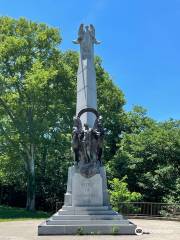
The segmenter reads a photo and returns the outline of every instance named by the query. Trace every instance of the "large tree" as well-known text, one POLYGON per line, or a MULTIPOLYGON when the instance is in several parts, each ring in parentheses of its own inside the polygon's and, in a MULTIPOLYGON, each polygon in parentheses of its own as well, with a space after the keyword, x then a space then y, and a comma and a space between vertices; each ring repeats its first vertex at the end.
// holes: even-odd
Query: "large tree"
POLYGON ((6 17, 1 17, 0 20, 0 116, 0 127, 1 133, 5 136, 7 141, 17 149, 20 157, 24 160, 27 178, 27 209, 31 210, 35 210, 35 162, 39 147, 42 141, 49 136, 55 131, 67 131, 66 126, 69 124, 63 124, 64 122, 69 123, 71 116, 67 110, 65 103, 73 101, 73 94, 66 96, 67 89, 73 92, 73 86, 71 69, 61 61, 58 45, 61 40, 57 29, 51 28, 44 24, 38 24, 27 20, 23 18, 17 20, 6 17))

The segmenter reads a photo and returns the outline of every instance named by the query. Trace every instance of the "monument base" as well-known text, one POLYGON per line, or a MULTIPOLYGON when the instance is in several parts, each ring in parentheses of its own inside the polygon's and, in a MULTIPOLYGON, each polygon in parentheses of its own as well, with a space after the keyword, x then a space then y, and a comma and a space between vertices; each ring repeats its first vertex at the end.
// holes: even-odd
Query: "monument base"
POLYGON ((135 225, 121 215, 114 211, 112 209, 109 204, 108 198, 105 167, 101 167, 99 173, 89 178, 83 177, 74 166, 69 168, 68 174, 68 178, 67 191, 65 195, 65 202, 63 207, 49 219, 42 223, 38 227, 38 235, 58 235, 91 234, 107 234, 111 235, 116 234, 135 234, 136 225, 135 225))
POLYGON ((123 218, 123 216, 117 213, 112 210, 107 206, 99 207, 69 207, 63 206, 61 210, 60 210, 49 219, 38 226, 38 235, 65 235, 88 234, 98 234, 102 235, 107 234, 111 235, 116 234, 135 234, 135 230, 136 226, 128 220, 123 218))

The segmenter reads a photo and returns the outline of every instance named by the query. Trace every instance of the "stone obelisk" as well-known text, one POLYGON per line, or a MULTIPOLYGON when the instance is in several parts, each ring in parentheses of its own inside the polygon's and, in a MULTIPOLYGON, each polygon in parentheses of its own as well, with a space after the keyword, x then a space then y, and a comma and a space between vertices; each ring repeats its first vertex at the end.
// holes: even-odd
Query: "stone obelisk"
POLYGON ((77 76, 77 102, 76 117, 74 117, 74 121, 72 139, 72 148, 74 155, 74 165, 68 168, 68 173, 67 190, 64 197, 64 204, 62 208, 49 219, 38 226, 38 235, 56 235, 81 234, 134 234, 136 226, 120 214, 112 210, 109 201, 107 187, 106 171, 102 161, 103 138, 105 133, 102 124, 102 119, 97 110, 96 77, 94 63, 94 45, 99 43, 95 37, 95 29, 92 25, 84 27, 82 23, 79 29, 78 38, 74 42, 74 43, 80 44, 80 49, 79 66, 77 76))
MULTIPOLYGON (((79 64, 77 76, 77 95, 76 116, 80 111, 81 110, 87 108, 92 108, 97 110, 97 102, 96 81, 96 76, 94 64, 94 44, 99 44, 100 42, 96 40, 95 35, 95 30, 93 26, 94 25, 86 26, 84 30, 84 28, 83 24, 81 24, 79 29, 78 36, 77 40, 74 40, 73 42, 80 45, 80 51, 79 64)), ((82 125, 87 124, 88 126, 92 128, 95 120, 95 118, 94 114, 90 112, 85 112, 81 117, 81 119, 82 125)))

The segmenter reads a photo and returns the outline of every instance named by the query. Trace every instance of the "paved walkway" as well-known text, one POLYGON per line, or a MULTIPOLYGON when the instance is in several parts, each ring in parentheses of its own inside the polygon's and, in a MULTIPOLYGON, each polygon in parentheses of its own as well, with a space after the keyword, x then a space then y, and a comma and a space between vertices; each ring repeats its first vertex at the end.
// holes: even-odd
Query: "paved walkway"
POLYGON ((174 221, 152 220, 136 219, 131 220, 140 227, 143 228, 144 234, 140 236, 130 235, 132 236, 106 236, 99 235, 91 236, 37 236, 37 226, 42 220, 21 221, 5 222, 0 222, 0 240, 98 240, 118 240, 116 239, 123 240, 180 240, 180 222, 174 221))

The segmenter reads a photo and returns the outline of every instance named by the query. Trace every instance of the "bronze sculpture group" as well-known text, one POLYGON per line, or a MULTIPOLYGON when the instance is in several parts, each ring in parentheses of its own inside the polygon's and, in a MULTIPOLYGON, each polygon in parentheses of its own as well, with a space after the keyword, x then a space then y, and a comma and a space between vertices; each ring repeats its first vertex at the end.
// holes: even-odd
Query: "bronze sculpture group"
POLYGON ((103 141, 105 131, 102 125, 102 118, 95 109, 90 108, 86 108, 86 109, 81 110, 78 115, 74 117, 74 121, 72 139, 72 147, 74 154, 74 158, 75 166, 79 169, 81 174, 87 177, 89 177, 97 173, 98 173, 99 167, 102 166, 102 158, 101 160, 102 155, 103 141), (86 112, 91 112, 95 114, 96 116, 96 120, 95 120, 93 128, 88 128, 90 127, 86 124, 82 125, 80 118, 83 113, 85 113, 86 112))

